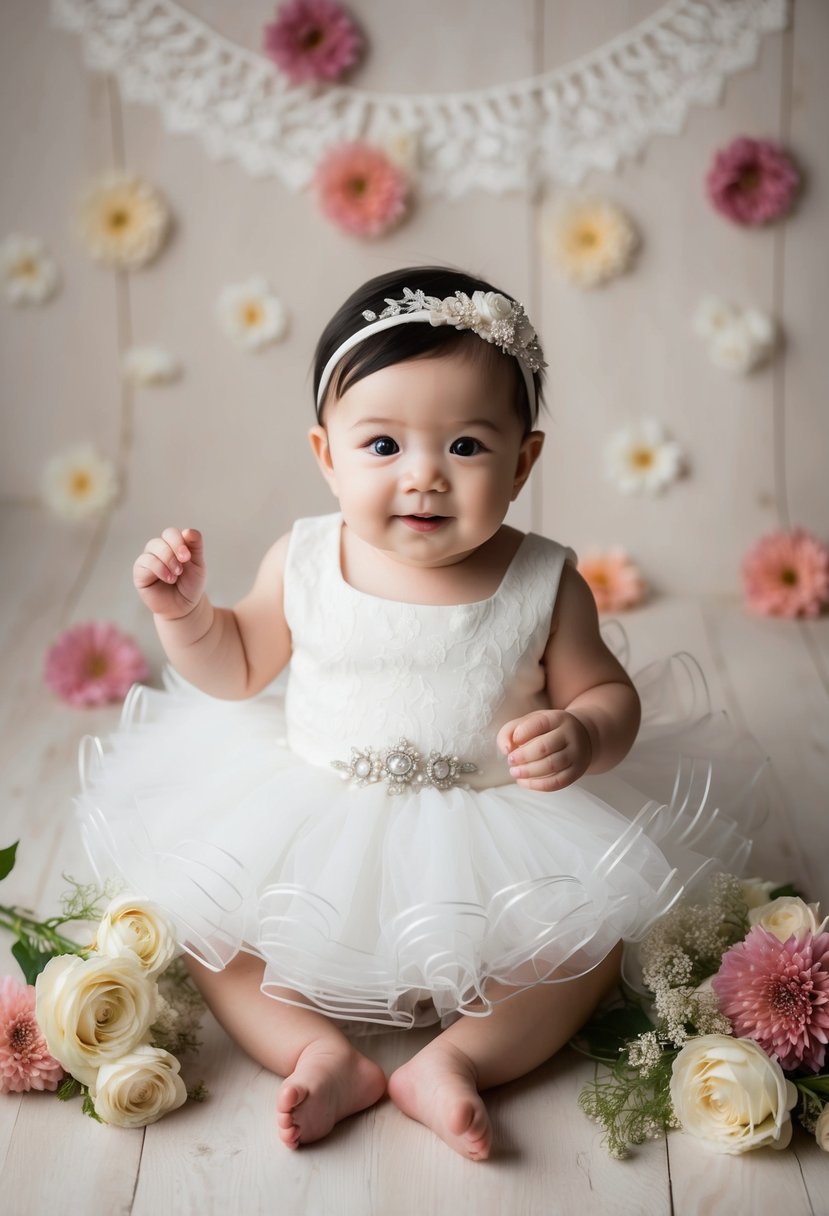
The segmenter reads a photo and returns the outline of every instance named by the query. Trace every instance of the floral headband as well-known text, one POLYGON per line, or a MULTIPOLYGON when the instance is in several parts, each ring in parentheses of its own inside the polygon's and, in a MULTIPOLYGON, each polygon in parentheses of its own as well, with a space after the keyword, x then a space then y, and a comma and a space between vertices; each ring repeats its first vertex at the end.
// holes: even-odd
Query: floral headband
POLYGON ((546 366, 538 339, 522 305, 497 292, 475 291, 471 297, 460 291, 443 299, 425 295, 423 291, 405 288, 401 300, 386 299, 387 306, 380 314, 367 310, 361 314, 368 323, 343 342, 327 361, 322 373, 317 394, 317 409, 322 402, 333 371, 343 355, 371 335, 396 325, 411 322, 428 322, 433 326, 450 325, 456 328, 469 330, 518 360, 527 390, 531 413, 535 414, 536 392, 533 374, 546 366))

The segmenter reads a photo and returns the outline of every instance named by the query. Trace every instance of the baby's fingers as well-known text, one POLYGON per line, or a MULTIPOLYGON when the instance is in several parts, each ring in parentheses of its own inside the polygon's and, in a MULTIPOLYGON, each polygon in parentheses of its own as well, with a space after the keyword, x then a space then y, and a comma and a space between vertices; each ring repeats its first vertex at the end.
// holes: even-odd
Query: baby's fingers
POLYGON ((524 788, 541 791, 550 792, 561 790, 574 783, 580 775, 579 771, 571 766, 557 773, 539 777, 517 778, 516 783, 524 788))
MULTIPOLYGON (((165 581, 172 582, 182 573, 183 567, 172 546, 167 539, 159 538, 152 538, 145 546, 144 555, 156 558, 164 567, 168 575, 160 575, 165 581)), ((167 533, 173 533, 174 529, 167 529, 167 533)))
POLYGON ((146 551, 134 562, 133 573, 134 586, 139 589, 144 589, 159 581, 170 583, 175 582, 175 577, 164 562, 152 553, 146 551))

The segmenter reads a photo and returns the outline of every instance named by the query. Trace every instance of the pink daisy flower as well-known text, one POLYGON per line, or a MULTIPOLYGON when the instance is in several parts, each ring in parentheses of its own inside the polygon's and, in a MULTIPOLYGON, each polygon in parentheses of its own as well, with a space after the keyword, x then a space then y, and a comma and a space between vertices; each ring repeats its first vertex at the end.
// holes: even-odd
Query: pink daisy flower
POLYGON ((359 141, 333 148, 317 168, 316 185, 321 208, 326 217, 346 232, 363 237, 378 237, 398 223, 405 213, 408 182, 404 173, 381 149, 359 141))
POLYGON ((746 226, 757 226, 778 219, 790 210, 800 184, 798 171, 789 156, 773 141, 739 137, 725 148, 718 151, 706 177, 706 185, 708 196, 715 209, 734 222, 746 226))
POLYGON ((44 673, 46 683, 59 697, 76 706, 92 706, 122 700, 132 684, 146 680, 149 676, 148 664, 134 641, 108 622, 90 622, 76 626, 63 632, 47 652, 44 673))
POLYGON ((362 36, 349 15, 333 0, 292 0, 279 8, 274 22, 264 27, 264 50, 294 85, 309 81, 337 81, 357 60, 363 48, 362 36))
POLYGON ((615 612, 633 607, 642 602, 647 587, 638 568, 622 548, 614 548, 604 552, 589 552, 579 560, 577 568, 590 587, 600 612, 615 612))
POLYGON ((798 937, 793 934, 783 943, 769 931, 758 925, 752 928, 744 940, 724 953, 718 973, 712 978, 712 986, 719 999, 722 1012, 731 1020, 736 1035, 754 1040, 769 1056, 777 1059, 784 1070, 806 1069, 817 1073, 823 1066, 829 1030, 829 932, 814 934, 807 932, 798 937))
POLYGON ((18 1093, 33 1090, 55 1090, 64 1074, 62 1067, 49 1053, 35 1016, 35 988, 21 983, 9 976, 0 978, 0 1093, 18 1093))
POLYGON ((829 548, 804 529, 798 528, 791 531, 780 531, 761 538, 746 554, 741 565, 746 606, 758 614, 791 618, 800 616, 815 617, 829 601, 829 548))

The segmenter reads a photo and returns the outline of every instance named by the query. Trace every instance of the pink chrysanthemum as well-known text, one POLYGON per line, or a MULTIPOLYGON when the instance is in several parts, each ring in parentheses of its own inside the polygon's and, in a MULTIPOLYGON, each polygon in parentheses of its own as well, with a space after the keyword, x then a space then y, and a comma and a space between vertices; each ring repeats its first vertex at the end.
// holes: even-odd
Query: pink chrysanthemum
POLYGON ((148 664, 134 641, 108 622, 88 622, 66 630, 49 649, 46 656, 44 676, 47 684, 58 696, 76 706, 92 706, 122 700, 132 684, 146 680, 150 674, 148 664))
POLYGON ((761 225, 780 218, 790 210, 800 184, 799 174, 792 161, 778 145, 770 141, 739 137, 725 148, 717 152, 706 179, 708 197, 717 210, 735 223, 747 226, 761 225))
POLYGON ((405 174, 382 150, 358 141, 338 146, 330 151, 317 169, 316 184, 320 205, 327 218, 348 233, 366 237, 376 237, 385 233, 399 221, 405 213, 408 184, 405 174))
POLYGON ((275 21, 264 28, 264 50, 295 85, 308 81, 337 81, 357 60, 363 48, 363 38, 349 15, 332 0, 291 0, 278 9, 275 21))
POLYGON ((623 549, 614 548, 604 552, 593 552, 585 554, 579 561, 577 569, 589 585, 600 612, 615 612, 636 606, 643 601, 646 586, 639 569, 623 549))
POLYGON ((32 1090, 55 1090, 64 1074, 61 1066, 49 1053, 35 1016, 35 988, 21 983, 9 976, 0 978, 0 1093, 21 1092, 32 1090))
POLYGON ((791 531, 781 531, 764 536, 748 551, 743 560, 742 571, 746 607, 758 614, 791 618, 799 616, 815 617, 829 601, 829 548, 804 529, 798 528, 791 531))
POLYGON ((711 981, 722 1011, 731 1020, 736 1036, 754 1039, 769 1056, 777 1059, 784 1070, 804 1068, 817 1073, 822 1068, 829 1034, 829 932, 814 934, 807 932, 781 943, 771 932, 756 924, 743 941, 730 948, 723 956, 719 971, 711 981))

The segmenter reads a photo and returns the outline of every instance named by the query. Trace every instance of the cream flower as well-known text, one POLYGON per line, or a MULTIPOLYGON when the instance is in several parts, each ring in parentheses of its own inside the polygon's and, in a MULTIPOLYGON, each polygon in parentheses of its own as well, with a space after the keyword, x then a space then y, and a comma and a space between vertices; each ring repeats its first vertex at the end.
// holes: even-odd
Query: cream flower
POLYGON ((271 343, 281 340, 287 332, 288 324, 287 312, 278 297, 272 292, 264 276, 253 276, 244 282, 224 287, 217 302, 217 315, 224 332, 243 349, 258 350, 271 343))
POLYGON ((99 512, 113 501, 118 491, 118 481, 115 469, 111 462, 98 454, 92 444, 84 443, 75 446, 52 458, 45 466, 42 477, 42 492, 45 503, 55 514, 68 519, 82 519, 99 512))
POLYGON ((170 218, 166 203, 155 188, 135 175, 115 171, 104 174, 88 186, 81 198, 79 221, 81 237, 90 255, 97 261, 117 269, 137 269, 149 263, 159 252, 168 233, 170 218))
POLYGON ((169 383, 177 379, 180 373, 180 368, 174 357, 168 352, 157 346, 132 347, 125 353, 123 364, 123 373, 126 379, 138 386, 156 386, 169 383))
POLYGON ((36 980, 36 1016, 51 1053, 69 1073, 84 1084, 92 1085, 97 1068, 131 1051, 146 1038, 157 1011, 157 986, 140 967, 134 957, 112 958, 92 956, 86 960, 74 955, 61 955, 50 960, 36 980))
POLYGON ((542 243, 550 260, 564 278, 580 287, 589 288, 602 284, 621 274, 628 268, 638 244, 638 235, 632 222, 623 210, 608 200, 599 199, 569 200, 554 206, 542 216, 542 243))
POLYGON ((643 418, 615 433, 606 444, 604 455, 606 474, 623 493, 645 492, 652 494, 660 492, 682 473, 684 462, 679 445, 668 437, 663 425, 657 419, 643 418))
POLYGON ((767 881, 757 877, 751 877, 740 881, 740 892, 743 899, 749 909, 768 903, 771 892, 782 884, 777 881, 767 881))
POLYGON ((818 920, 819 910, 819 903, 806 904, 802 899, 796 897, 782 896, 749 910, 749 922, 751 926, 759 925, 775 936, 779 941, 784 942, 793 935, 799 938, 804 933, 816 934, 824 931, 829 919, 818 920))
POLYGON ((825 1152, 829 1152, 829 1105, 825 1105, 817 1121, 815 1131, 815 1136, 818 1146, 825 1152))
POLYGON ((165 1050, 143 1045, 117 1059, 101 1066, 91 1090, 96 1112, 105 1123, 128 1128, 142 1127, 157 1121, 165 1114, 183 1105, 187 1097, 186 1087, 179 1074, 180 1065, 177 1059, 165 1050))
POLYGON ((751 1039, 736 1039, 726 1035, 713 1034, 690 1039, 679 1052, 673 1064, 670 1091, 673 1108, 683 1130, 702 1140, 711 1148, 722 1153, 735 1154, 766 1146, 781 1149, 788 1145, 792 1132, 789 1112, 798 1099, 795 1086, 786 1080, 778 1063, 769 1057, 751 1039))
POLYGON ((707 296, 701 300, 694 315, 693 326, 698 335, 707 341, 710 358, 717 366, 737 374, 746 374, 767 360, 774 351, 777 338, 775 325, 772 318, 756 308, 741 309, 713 296, 707 296))
POLYGON ((6 297, 11 303, 19 305, 44 303, 53 295, 59 284, 60 276, 58 268, 41 240, 12 233, 0 246, 0 273, 3 279, 6 297))
POLYGON ((160 974, 172 960, 177 951, 177 947, 173 926, 160 909, 148 901, 128 896, 122 896, 109 903, 98 928, 94 948, 99 955, 107 957, 132 957, 151 979, 160 974))

